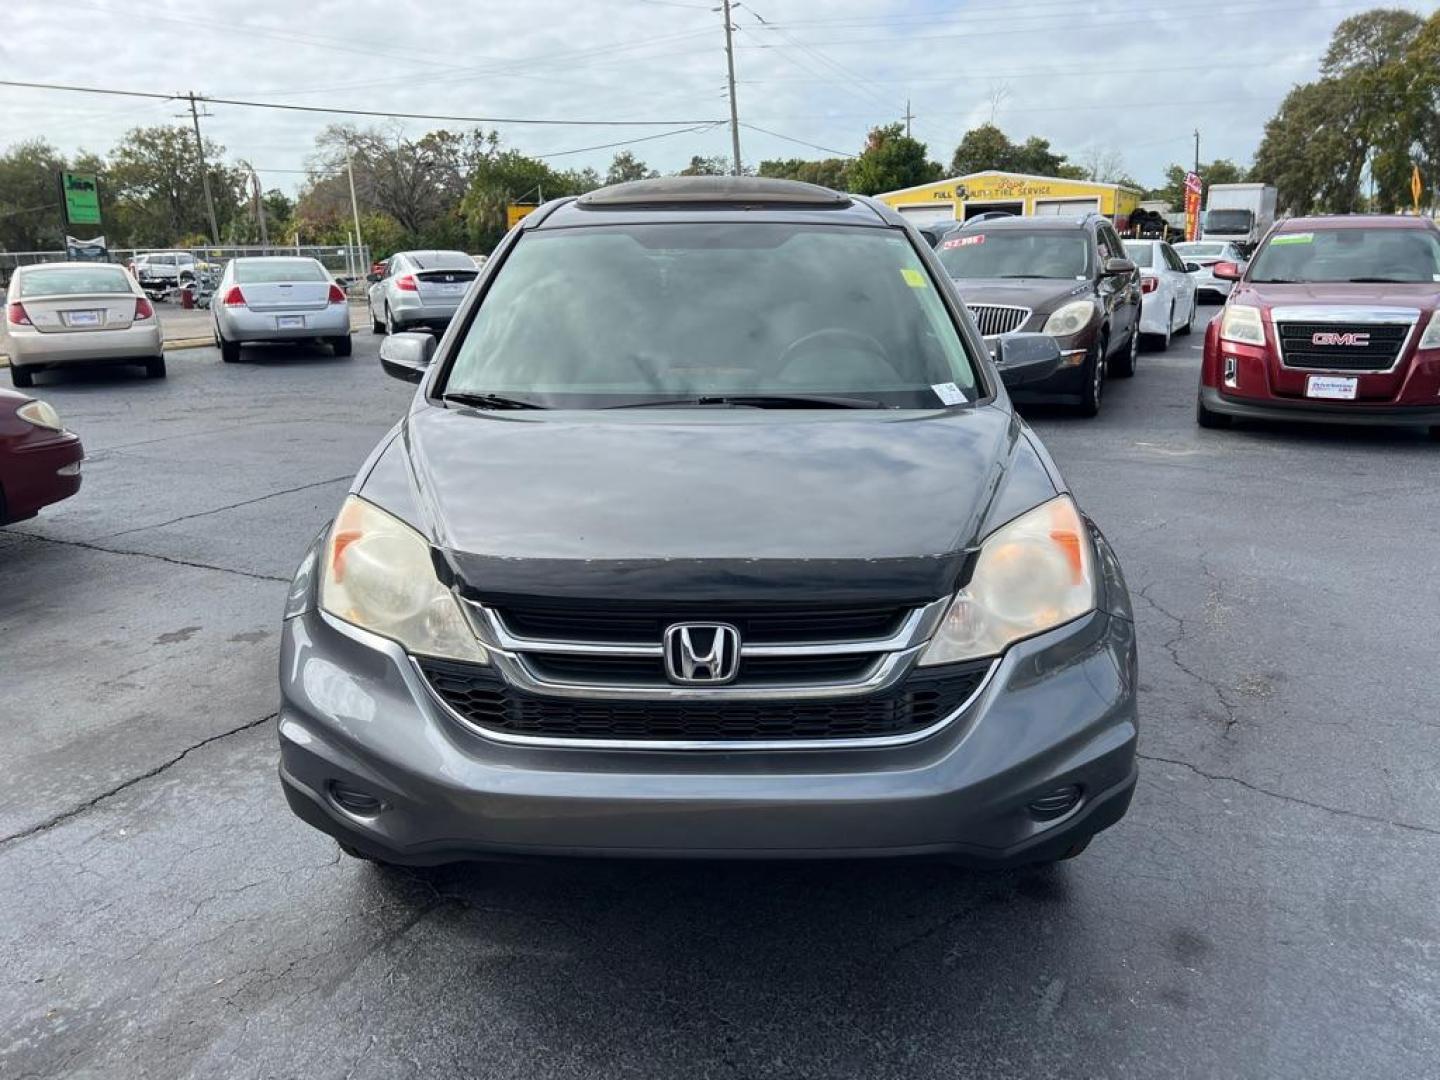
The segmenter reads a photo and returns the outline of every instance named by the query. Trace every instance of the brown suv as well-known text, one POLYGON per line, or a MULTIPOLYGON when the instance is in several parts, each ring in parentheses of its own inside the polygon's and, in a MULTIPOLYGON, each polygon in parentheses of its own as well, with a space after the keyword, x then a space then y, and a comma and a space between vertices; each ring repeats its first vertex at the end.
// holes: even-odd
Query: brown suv
POLYGON ((1062 367, 1050 378, 1015 391, 1012 396, 1018 403, 1073 404, 1086 416, 1099 411, 1106 376, 1128 377, 1134 374, 1140 334, 1141 289, 1139 271, 1127 256, 1111 221, 1093 211, 1078 217, 1016 217, 973 222, 944 236, 935 250, 959 289, 982 334, 990 341, 1009 333, 1038 330, 1055 338, 1062 354, 1062 367))

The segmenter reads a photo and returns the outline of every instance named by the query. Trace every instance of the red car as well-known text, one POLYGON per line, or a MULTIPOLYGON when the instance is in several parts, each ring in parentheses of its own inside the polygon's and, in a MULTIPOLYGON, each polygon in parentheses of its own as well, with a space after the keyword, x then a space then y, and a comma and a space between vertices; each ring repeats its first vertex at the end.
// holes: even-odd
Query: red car
POLYGON ((81 481, 80 469, 84 453, 79 437, 65 430, 55 410, 46 403, 12 391, 0 389, 0 525, 32 517, 43 507, 69 497, 78 491, 81 481))
POLYGON ((1196 419, 1202 427, 1224 427, 1236 418, 1429 427, 1432 437, 1440 438, 1440 297, 1440 229, 1426 217, 1360 216, 1290 218, 1271 230, 1245 269, 1224 261, 1214 266, 1214 277, 1236 282, 1228 301, 1206 331, 1196 419))

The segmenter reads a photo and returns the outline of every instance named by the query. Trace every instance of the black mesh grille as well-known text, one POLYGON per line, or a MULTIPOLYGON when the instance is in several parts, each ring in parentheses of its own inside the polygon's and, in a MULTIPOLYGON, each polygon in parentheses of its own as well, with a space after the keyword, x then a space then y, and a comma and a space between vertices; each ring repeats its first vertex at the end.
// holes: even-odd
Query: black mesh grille
POLYGON ((502 733, 550 737, 641 740, 727 740, 856 738, 901 735, 925 729, 952 712, 977 689, 990 665, 987 661, 916 671, 896 688, 875 695, 818 701, 796 700, 736 701, 732 700, 644 701, 577 700, 536 696, 510 687, 489 667, 426 659, 419 663, 432 688, 450 707, 473 724, 502 733))
POLYGON ((675 623, 694 620, 726 622, 736 626, 746 644, 770 644, 857 641, 884 638, 897 631, 909 608, 878 607, 727 612, 722 606, 708 605, 692 611, 647 608, 507 606, 496 609, 506 627, 516 636, 547 641, 659 644, 666 628, 675 623))
POLYGON ((1358 371, 1387 369, 1393 365, 1411 328, 1403 324, 1349 324, 1281 322, 1276 324, 1284 367, 1301 369, 1358 371), (1368 335, 1368 345, 1357 345, 1344 343, 1344 335, 1368 335), (1315 344, 1316 335, 1337 335, 1342 343, 1335 344, 1315 344))

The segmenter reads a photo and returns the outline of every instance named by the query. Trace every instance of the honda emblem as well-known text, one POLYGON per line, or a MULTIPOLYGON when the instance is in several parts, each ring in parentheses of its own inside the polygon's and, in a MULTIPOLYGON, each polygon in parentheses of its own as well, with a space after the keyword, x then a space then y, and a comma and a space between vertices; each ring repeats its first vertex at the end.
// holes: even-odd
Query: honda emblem
POLYGON ((717 685, 727 683, 734 679, 738 671, 740 652, 740 634, 734 626, 721 623, 683 623, 672 625, 666 630, 664 642, 664 658, 667 677, 674 683, 692 685, 717 685))

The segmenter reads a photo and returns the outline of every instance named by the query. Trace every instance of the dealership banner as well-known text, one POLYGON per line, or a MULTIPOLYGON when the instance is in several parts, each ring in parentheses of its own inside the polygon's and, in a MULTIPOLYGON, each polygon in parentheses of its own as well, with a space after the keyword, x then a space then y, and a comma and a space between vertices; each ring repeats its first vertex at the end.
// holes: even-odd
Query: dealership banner
POLYGON ((85 240, 66 235, 66 247, 67 259, 71 261, 108 261, 109 255, 106 238, 104 235, 85 240))
POLYGON ((1187 174, 1185 180, 1184 212, 1185 216, 1185 237, 1187 241, 1197 240, 1200 236, 1200 216, 1202 183, 1198 174, 1192 171, 1187 174))

